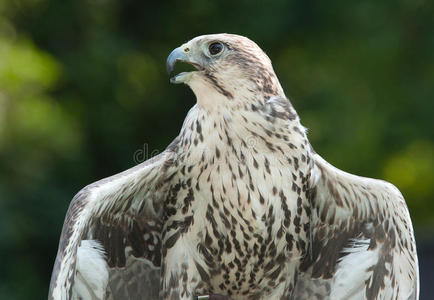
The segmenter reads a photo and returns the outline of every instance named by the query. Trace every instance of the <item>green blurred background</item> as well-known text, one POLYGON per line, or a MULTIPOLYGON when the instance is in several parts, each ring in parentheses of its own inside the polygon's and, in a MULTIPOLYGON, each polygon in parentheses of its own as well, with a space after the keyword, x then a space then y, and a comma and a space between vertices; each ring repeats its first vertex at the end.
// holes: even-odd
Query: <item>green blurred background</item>
POLYGON ((244 35, 257 42, 270 56, 282 85, 309 131, 310 140, 318 153, 338 167, 356 174, 385 179, 395 184, 405 196, 416 228, 422 275, 422 299, 429 299, 434 280, 434 141, 433 137, 434 83, 434 2, 429 0, 363 1, 209 1, 196 0, 147 2, 143 1, 85 0, 0 0, 0 299, 44 299, 47 295, 50 275, 66 210, 73 195, 87 184, 135 165, 134 154, 162 150, 177 135, 187 111, 196 101, 188 87, 170 85, 165 70, 165 59, 172 49, 200 34, 226 32, 244 35))

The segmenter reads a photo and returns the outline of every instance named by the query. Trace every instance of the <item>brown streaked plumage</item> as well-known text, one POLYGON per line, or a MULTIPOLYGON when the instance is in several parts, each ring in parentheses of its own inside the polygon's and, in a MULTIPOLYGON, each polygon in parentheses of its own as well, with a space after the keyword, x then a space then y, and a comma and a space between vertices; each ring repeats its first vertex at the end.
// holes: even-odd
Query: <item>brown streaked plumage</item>
POLYGON ((196 95, 197 103, 189 112, 177 138, 162 154, 122 173, 89 185, 74 197, 66 216, 50 286, 49 299, 192 299, 196 296, 209 295, 214 299, 417 299, 419 282, 416 250, 412 226, 404 198, 394 186, 383 181, 358 177, 334 168, 313 151, 296 112, 286 97, 267 56, 255 43, 244 37, 227 34, 198 36, 173 51, 166 62, 169 72, 178 60, 195 65, 197 71, 179 74, 170 81, 189 85, 196 95))

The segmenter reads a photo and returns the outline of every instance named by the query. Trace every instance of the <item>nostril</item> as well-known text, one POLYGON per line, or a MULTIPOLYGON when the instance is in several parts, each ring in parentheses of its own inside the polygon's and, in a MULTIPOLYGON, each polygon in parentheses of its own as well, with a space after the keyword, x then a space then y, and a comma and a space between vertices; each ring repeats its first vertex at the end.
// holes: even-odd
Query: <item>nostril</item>
POLYGON ((185 49, 184 47, 184 52, 187 53, 191 50, 189 49, 191 48, 187 47, 185 49))

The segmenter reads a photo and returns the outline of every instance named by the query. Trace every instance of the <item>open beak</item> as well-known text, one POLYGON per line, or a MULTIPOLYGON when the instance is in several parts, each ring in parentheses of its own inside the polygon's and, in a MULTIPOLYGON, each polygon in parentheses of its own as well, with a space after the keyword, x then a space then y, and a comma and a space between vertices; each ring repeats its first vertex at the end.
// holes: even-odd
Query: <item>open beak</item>
MULTIPOLYGON (((168 57, 166 63, 166 70, 169 76, 173 72, 175 65, 177 61, 188 63, 194 66, 199 71, 204 69, 200 65, 191 58, 191 52, 185 51, 185 46, 181 46, 173 50, 168 57)), ((183 72, 175 76, 170 79, 170 82, 175 84, 184 83, 190 78, 192 72, 183 72)))

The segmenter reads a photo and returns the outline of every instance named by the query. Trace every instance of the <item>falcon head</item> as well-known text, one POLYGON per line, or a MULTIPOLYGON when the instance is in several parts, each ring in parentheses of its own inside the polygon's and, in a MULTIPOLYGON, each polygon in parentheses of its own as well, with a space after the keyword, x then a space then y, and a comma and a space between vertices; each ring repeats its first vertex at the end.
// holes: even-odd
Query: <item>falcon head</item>
POLYGON ((167 72, 170 74, 174 69, 176 62, 184 62, 193 65, 197 70, 189 72, 183 72, 171 78, 171 83, 184 83, 190 86, 198 99, 199 100, 201 94, 207 95, 218 94, 227 99, 249 99, 261 97, 263 99, 268 97, 280 95, 284 96, 283 91, 275 74, 270 60, 266 54, 259 48, 257 44, 245 37, 231 34, 214 34, 200 36, 193 39, 177 48, 172 51, 167 59, 166 66, 167 72))

